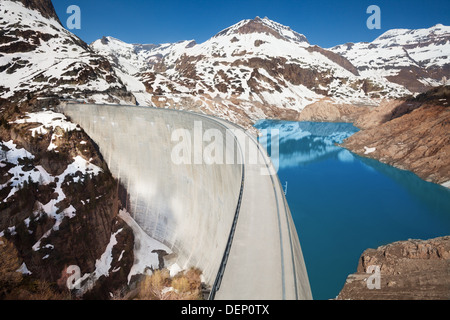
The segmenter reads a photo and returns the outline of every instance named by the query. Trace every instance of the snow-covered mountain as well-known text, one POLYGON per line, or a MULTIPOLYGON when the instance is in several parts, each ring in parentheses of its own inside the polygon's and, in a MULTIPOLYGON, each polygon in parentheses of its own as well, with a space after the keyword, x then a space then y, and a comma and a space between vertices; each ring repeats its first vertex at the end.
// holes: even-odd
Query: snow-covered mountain
POLYGON ((217 115, 245 125, 261 118, 293 118, 306 106, 326 97, 331 97, 337 103, 369 104, 374 105, 383 97, 392 98, 410 94, 409 90, 382 77, 374 76, 361 76, 355 66, 344 57, 329 50, 310 45, 306 37, 285 26, 265 18, 244 20, 218 33, 204 43, 198 44, 194 41, 184 41, 172 44, 154 45, 144 45, 128 44, 110 37, 105 37, 92 43, 91 48, 101 54, 109 57, 119 76, 136 97, 139 104, 199 111, 217 115))
POLYGON ((0 24, 1 28, 0 37, 0 98, 10 101, 24 101, 32 95, 49 96, 56 96, 60 98, 76 98, 107 103, 134 103, 134 97, 129 93, 116 75, 108 60, 94 52, 81 40, 65 29, 60 23, 49 0, 32 1, 20 0, 1 0, 0 5, 0 24))
POLYGON ((450 77, 450 26, 445 26, 440 23, 430 28, 413 30, 405 29, 394 29, 386 32, 370 43, 349 43, 331 48, 330 50, 348 59, 358 70, 361 75, 366 77, 375 76, 403 85, 412 92, 420 92, 432 86, 442 84, 442 77, 450 77))

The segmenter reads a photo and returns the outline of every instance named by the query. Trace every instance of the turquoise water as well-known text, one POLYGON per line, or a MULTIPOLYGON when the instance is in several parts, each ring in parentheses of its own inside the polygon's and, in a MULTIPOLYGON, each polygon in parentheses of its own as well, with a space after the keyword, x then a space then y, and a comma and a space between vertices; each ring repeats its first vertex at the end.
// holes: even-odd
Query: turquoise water
POLYGON ((411 172, 400 170, 371 159, 363 158, 335 145, 359 130, 352 125, 345 123, 329 123, 295 122, 264 120, 254 126, 259 129, 280 129, 280 164, 278 174, 282 185, 287 184, 287 199, 299 236, 306 264, 314 299, 330 299, 335 298, 344 285, 347 275, 355 272, 362 252, 368 248, 373 248, 395 241, 411 239, 427 239, 450 234, 450 190, 438 185, 423 181, 411 172))

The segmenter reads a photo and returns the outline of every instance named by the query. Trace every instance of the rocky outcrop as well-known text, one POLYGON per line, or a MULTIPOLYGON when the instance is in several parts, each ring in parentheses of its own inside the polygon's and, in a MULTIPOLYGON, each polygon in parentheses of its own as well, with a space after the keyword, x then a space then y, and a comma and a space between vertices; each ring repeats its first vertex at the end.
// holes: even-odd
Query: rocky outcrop
POLYGON ((339 65, 352 73, 356 76, 360 75, 359 74, 358 69, 348 60, 345 57, 328 50, 321 48, 316 45, 308 48, 308 51, 313 52, 318 52, 329 58, 331 60, 339 65))
POLYGON ((356 122, 361 115, 366 113, 370 111, 373 107, 363 106, 358 107, 358 106, 347 104, 338 104, 327 98, 324 99, 309 105, 300 113, 296 121, 303 121, 326 122, 356 122))
POLYGON ((118 215, 122 202, 119 196, 119 187, 117 181, 113 178, 96 146, 84 131, 64 119, 63 115, 47 110, 52 107, 49 101, 37 103, 35 99, 30 99, 36 103, 22 107, 28 110, 27 114, 20 113, 17 108, 10 108, 8 112, 1 115, 0 136, 0 235, 13 242, 18 251, 20 260, 31 273, 31 278, 54 285, 62 292, 66 292, 67 267, 74 265, 79 267, 82 275, 99 273, 98 265, 111 245, 113 235, 117 243, 112 247, 109 273, 100 275, 87 297, 109 299, 109 293, 122 288, 127 282, 127 276, 133 264, 133 254, 134 238, 132 230, 118 215), (40 114, 44 120, 25 121, 29 118, 40 114), (84 166, 97 170, 94 175, 91 170, 86 170, 84 166), (50 124, 45 119, 45 114, 49 115, 50 124), (54 126, 50 121, 57 121, 54 126), (32 130, 41 126, 38 131, 32 130))
POLYGON ((356 273, 349 275, 343 288, 337 298, 339 300, 431 300, 450 299, 450 236, 426 240, 415 240, 401 241, 382 246, 376 249, 368 249, 361 255, 356 273), (372 273, 378 267, 379 273, 372 273))
POLYGON ((354 123, 363 130, 344 141, 343 146, 360 155, 376 159, 393 166, 413 172, 425 180, 448 186, 450 179, 450 86, 435 89, 412 99, 386 102, 379 107, 359 117, 354 123))

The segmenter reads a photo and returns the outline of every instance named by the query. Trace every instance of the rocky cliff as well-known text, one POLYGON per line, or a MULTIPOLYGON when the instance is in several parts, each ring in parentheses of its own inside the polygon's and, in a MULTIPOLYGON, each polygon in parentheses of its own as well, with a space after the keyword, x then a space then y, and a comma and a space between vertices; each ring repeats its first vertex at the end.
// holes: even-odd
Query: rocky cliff
POLYGON ((295 120, 298 121, 329 122, 345 122, 354 123, 362 115, 376 107, 362 106, 358 106, 351 104, 340 104, 334 103, 330 98, 325 98, 316 102, 305 107, 295 120))
POLYGON ((426 240, 416 240, 400 241, 373 249, 368 249, 362 254, 357 267, 357 272, 348 276, 346 283, 336 299, 341 300, 446 300, 450 299, 450 236, 426 240), (379 287, 377 288, 376 274, 371 272, 375 266, 379 266, 379 287))
POLYGON ((2 118, 0 129, 0 185, 0 235, 14 244, 19 253, 20 262, 31 273, 30 277, 48 282, 62 292, 66 291, 67 267, 74 265, 79 267, 82 275, 93 275, 94 282, 100 279, 99 285, 94 287, 96 293, 95 297, 109 298, 107 292, 117 290, 126 283, 128 273, 133 263, 133 232, 118 216, 121 205, 117 184, 92 141, 82 130, 60 114, 51 110, 12 114, 9 118, 2 118), (104 266, 103 256, 109 249, 112 261, 104 266), (114 242, 118 244, 108 249, 114 242), (102 268, 106 268, 107 272, 102 272, 102 268), (108 272, 114 269, 117 273, 108 272))
MULTIPOLYGON (((133 102, 134 97, 128 93, 112 69, 107 59, 92 52, 85 43, 62 27, 50 0, 32 0, 6 1, 0 3, 0 204, 0 237, 9 241, 17 250, 22 272, 27 278, 47 282, 55 291, 66 292, 67 267, 77 265, 85 281, 83 287, 90 280, 88 298, 110 298, 109 293, 120 289, 127 281, 128 274, 133 264, 134 235, 131 229, 118 215, 121 206, 118 183, 112 176, 96 146, 83 130, 55 109, 61 98, 109 102, 133 102)), ((6 292, 6 297, 15 298, 12 292, 6 292)))
POLYGON ((423 179, 450 187, 450 86, 437 88, 420 95, 415 98, 385 102, 378 107, 357 117, 354 123, 363 130, 344 141, 343 146, 360 155, 376 159, 393 166, 414 172, 423 179))
POLYGON ((384 100, 377 106, 359 106, 348 104, 338 104, 328 99, 323 99, 306 107, 295 120, 302 121, 335 122, 351 122, 361 130, 349 138, 345 140, 342 146, 359 155, 372 158, 396 167, 413 172, 425 180, 450 187, 450 107, 450 86, 440 86, 414 97, 394 100, 390 99, 384 100))

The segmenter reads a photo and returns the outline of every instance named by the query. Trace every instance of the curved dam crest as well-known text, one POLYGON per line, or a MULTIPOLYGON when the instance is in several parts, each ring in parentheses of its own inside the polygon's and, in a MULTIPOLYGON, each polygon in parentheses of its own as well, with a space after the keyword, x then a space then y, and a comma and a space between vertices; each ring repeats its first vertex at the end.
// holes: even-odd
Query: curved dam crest
MULTIPOLYGON (((176 254, 175 262, 183 268, 194 267, 201 269, 207 285, 216 287, 215 299, 312 299, 311 291, 297 233, 277 177, 260 175, 260 165, 248 165, 238 161, 226 164, 207 164, 203 161, 193 164, 173 163, 171 155, 176 142, 172 141, 173 130, 183 129, 191 133, 191 137, 198 133, 194 123, 201 121, 202 132, 212 129, 218 130, 226 138, 230 129, 237 130, 229 123, 212 117, 186 112, 146 107, 103 105, 69 104, 61 106, 61 110, 75 122, 79 124, 98 146, 112 173, 126 189, 129 195, 127 207, 138 224, 149 236, 163 243, 176 254)), ((224 158, 238 160, 240 150, 248 150, 236 140, 231 145, 224 140, 214 142, 223 150, 224 158)), ((198 148, 192 148, 192 157, 200 157, 198 148)), ((210 144, 202 140, 203 148, 210 144)))

